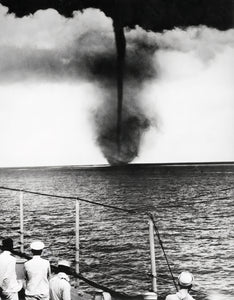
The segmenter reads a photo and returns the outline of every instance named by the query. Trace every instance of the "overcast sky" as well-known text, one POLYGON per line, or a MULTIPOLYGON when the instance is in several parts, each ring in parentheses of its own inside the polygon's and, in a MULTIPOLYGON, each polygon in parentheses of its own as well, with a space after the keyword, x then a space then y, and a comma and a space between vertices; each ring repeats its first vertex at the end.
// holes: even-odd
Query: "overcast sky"
MULTIPOLYGON (((33 15, 19 19, 6 14, 7 8, 0 7, 0 167, 17 166, 62 165, 97 164, 107 163, 96 143, 95 128, 92 120, 93 112, 100 104, 104 93, 95 81, 83 76, 81 69, 73 70, 71 66, 66 68, 71 58, 79 60, 77 49, 102 53, 105 45, 101 43, 92 44, 93 38, 88 37, 95 35, 114 41, 112 29, 112 21, 99 11, 91 9, 78 13, 71 19, 66 19, 53 10, 39 11, 33 15), (86 43, 87 47, 76 42, 83 35, 87 36, 86 43)), ((139 156, 133 161, 139 163, 200 162, 213 161, 234 161, 234 30, 222 31, 204 27, 195 27, 184 30, 177 29, 160 33, 147 33, 139 28, 126 33, 127 41, 140 38, 145 38, 156 44, 158 48, 153 55, 153 62, 157 71, 155 78, 145 82, 140 93, 141 108, 153 122, 151 127, 143 134, 139 156)))

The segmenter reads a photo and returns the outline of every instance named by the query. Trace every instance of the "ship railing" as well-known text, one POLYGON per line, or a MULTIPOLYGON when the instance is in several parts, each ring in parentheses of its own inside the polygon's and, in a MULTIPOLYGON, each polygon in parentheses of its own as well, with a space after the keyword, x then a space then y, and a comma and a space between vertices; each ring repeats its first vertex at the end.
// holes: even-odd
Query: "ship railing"
MULTIPOLYGON (((162 249, 174 286, 178 291, 177 285, 170 266, 156 223, 152 214, 148 213, 149 237, 150 250, 151 268, 151 275, 152 287, 151 291, 146 293, 142 296, 143 295, 139 295, 129 296, 115 291, 105 286, 99 284, 87 278, 80 273, 79 266, 80 255, 79 252, 79 240, 80 206, 80 202, 84 202, 124 212, 130 214, 135 214, 140 213, 135 210, 131 209, 122 208, 115 206, 101 203, 93 201, 78 197, 58 195, 22 189, 0 186, 0 190, 6 190, 19 193, 19 203, 20 211, 19 215, 20 223, 20 251, 14 251, 15 254, 23 258, 30 259, 31 257, 24 253, 24 194, 30 194, 47 197, 53 198, 66 199, 75 201, 75 271, 70 272, 72 276, 85 282, 91 286, 109 293, 116 299, 153 299, 151 300, 157 299, 157 276, 155 258, 155 246, 154 242, 155 238, 155 233, 158 239, 159 244, 162 249)), ((52 271, 56 271, 57 267, 52 264, 52 271)), ((79 286, 79 280, 76 285, 79 286)))

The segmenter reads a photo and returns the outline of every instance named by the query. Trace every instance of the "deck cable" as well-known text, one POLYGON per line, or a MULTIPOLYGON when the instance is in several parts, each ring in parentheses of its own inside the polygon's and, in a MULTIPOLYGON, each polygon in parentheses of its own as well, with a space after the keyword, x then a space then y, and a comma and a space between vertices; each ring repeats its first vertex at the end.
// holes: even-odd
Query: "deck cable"
POLYGON ((178 287, 176 283, 175 278, 172 272, 169 261, 167 257, 163 243, 161 239, 161 237, 157 226, 153 216, 151 213, 148 213, 148 217, 149 216, 153 223, 154 229, 158 239, 160 245, 164 255, 169 271, 171 275, 171 278, 178 293, 178 287))
POLYGON ((51 194, 33 191, 26 190, 24 189, 12 188, 1 186, 0 185, 0 189, 26 193, 31 194, 48 197, 55 198, 73 200, 77 200, 83 202, 89 203, 91 204, 100 206, 117 210, 132 214, 134 214, 139 213, 135 210, 132 210, 118 207, 111 205, 105 204, 90 200, 78 197, 72 196, 67 196, 51 194))
MULTIPOLYGON (((72 196, 58 195, 45 193, 27 190, 23 189, 13 188, 2 186, 0 186, 0 189, 5 190, 20 192, 31 194, 48 197, 55 198, 73 200, 77 200, 83 202, 89 203, 95 205, 113 209, 121 211, 132 214, 142 213, 138 211, 133 209, 129 209, 118 207, 111 205, 105 204, 98 202, 86 199, 79 197, 72 196)), ((206 195, 208 195, 216 193, 217 192, 212 192, 211 194, 210 192, 205 194, 196 195, 191 198, 192 199, 200 198, 206 195)), ((222 191, 233 190, 234 186, 231 187, 219 190, 222 192, 222 191)), ((209 201, 215 201, 213 200, 204 200, 199 202, 195 202, 195 204, 205 203, 209 201)), ((169 208, 178 207, 178 205, 168 205, 169 208)), ((183 205, 190 205, 190 203, 183 203, 183 205)), ((220 199, 216 199, 214 200, 218 200, 220 199)))

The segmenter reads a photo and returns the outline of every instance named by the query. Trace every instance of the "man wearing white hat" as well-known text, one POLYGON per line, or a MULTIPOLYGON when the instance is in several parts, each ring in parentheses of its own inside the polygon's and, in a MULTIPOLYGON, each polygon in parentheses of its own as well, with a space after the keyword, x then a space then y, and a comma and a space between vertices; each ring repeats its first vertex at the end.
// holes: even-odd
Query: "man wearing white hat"
POLYGON ((166 300, 194 300, 194 299, 189 293, 192 287, 193 282, 194 280, 193 276, 190 272, 186 271, 183 271, 178 277, 179 290, 176 294, 168 295, 166 298, 166 300))
POLYGON ((49 278, 51 273, 50 269, 50 265, 49 261, 42 258, 41 257, 42 252, 45 246, 43 242, 39 241, 35 241, 31 243, 30 247, 33 254, 33 258, 25 263, 26 283, 26 287, 25 292, 26 300, 49 300, 49 278))
POLYGON ((70 272, 70 262, 65 260, 62 260, 58 262, 58 273, 51 279, 49 283, 50 289, 50 300, 70 300, 71 298, 71 289, 69 276, 68 276, 70 272))

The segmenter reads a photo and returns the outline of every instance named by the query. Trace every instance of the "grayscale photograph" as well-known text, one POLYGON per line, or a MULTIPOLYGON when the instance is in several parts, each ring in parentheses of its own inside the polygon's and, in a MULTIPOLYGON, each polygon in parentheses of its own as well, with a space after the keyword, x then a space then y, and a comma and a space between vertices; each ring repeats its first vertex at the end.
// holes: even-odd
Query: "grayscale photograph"
POLYGON ((234 0, 0 0, 0 244, 0 300, 233 300, 234 288, 234 0))

